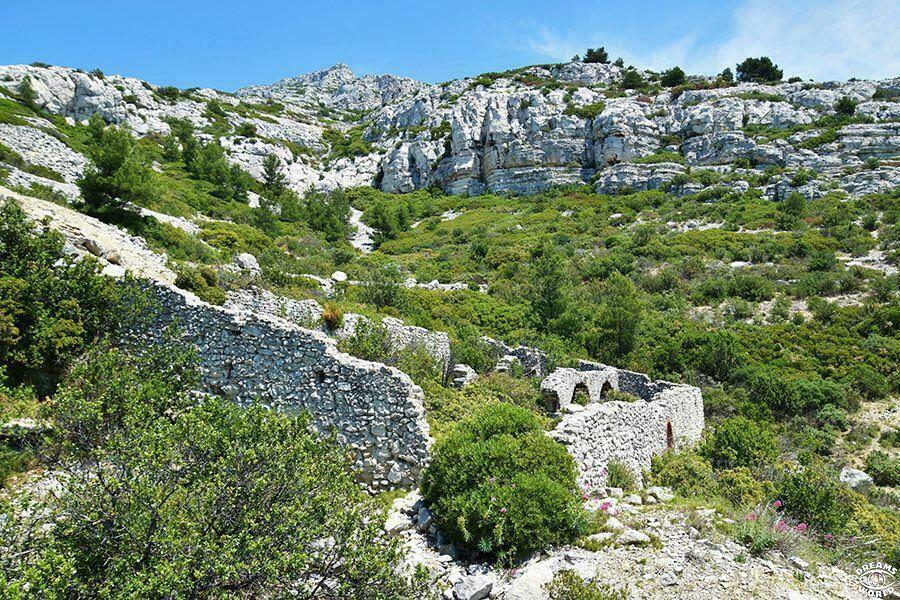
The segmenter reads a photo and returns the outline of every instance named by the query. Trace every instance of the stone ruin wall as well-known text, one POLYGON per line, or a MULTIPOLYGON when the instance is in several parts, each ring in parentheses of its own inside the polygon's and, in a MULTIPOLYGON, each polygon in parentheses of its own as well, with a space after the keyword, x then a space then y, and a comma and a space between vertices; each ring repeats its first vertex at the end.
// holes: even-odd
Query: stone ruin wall
POLYGON ((650 468, 651 458, 670 447, 677 448, 698 442, 704 426, 703 400, 700 389, 692 386, 652 380, 642 374, 583 361, 578 369, 558 369, 541 385, 546 399, 550 394, 550 388, 556 385, 561 412, 565 413, 557 426, 549 435, 564 444, 580 470, 579 483, 591 489, 603 487, 607 481, 606 467, 611 460, 622 462, 631 470, 638 482, 642 482, 642 472, 650 468), (629 393, 640 398, 632 402, 620 401, 605 401, 597 395, 606 385, 617 391, 629 393), (570 404, 577 383, 583 383, 592 399, 585 407, 570 404))
POLYGON ((162 341, 166 328, 174 331, 176 337, 197 348, 204 390, 221 395, 244 405, 255 402, 290 413, 307 412, 318 430, 326 435, 334 431, 337 441, 351 449, 363 484, 374 491, 415 485, 422 469, 427 463, 430 437, 425 415, 423 391, 398 369, 352 357, 337 350, 335 341, 320 332, 308 330, 278 317, 213 306, 199 300, 194 295, 162 283, 151 283, 149 288, 158 305, 152 320, 126 333, 126 338, 140 343, 162 341))
MULTIPOLYGON (((308 299, 299 301, 281 297, 259 288, 253 288, 228 292, 225 307, 241 311, 248 311, 258 314, 281 318, 307 329, 318 330, 338 340, 354 335, 358 323, 370 320, 362 315, 351 313, 344 313, 341 326, 333 331, 328 331, 322 322, 323 308, 315 299, 308 299)), ((391 317, 384 317, 380 324, 385 328, 395 349, 410 351, 421 349, 433 357, 445 378, 451 368, 451 353, 449 336, 443 332, 434 332, 421 327, 405 325, 402 320, 391 317)))

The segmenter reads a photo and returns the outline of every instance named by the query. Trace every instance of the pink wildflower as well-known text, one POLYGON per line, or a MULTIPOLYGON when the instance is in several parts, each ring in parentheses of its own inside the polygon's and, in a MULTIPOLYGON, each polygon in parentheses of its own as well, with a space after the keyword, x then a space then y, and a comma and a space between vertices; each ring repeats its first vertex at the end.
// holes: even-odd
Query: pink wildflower
POLYGON ((795 526, 795 530, 802 533, 803 532, 807 531, 808 527, 805 523, 801 522, 795 526))
POLYGON ((790 528, 784 520, 780 520, 774 525, 774 530, 781 533, 785 532, 790 528))
POLYGON ((493 484, 495 483, 495 479, 494 477, 490 477, 489 480, 490 483, 493 484))
POLYGON ((589 494, 587 492, 583 492, 582 494, 582 498, 583 500, 587 500, 589 498, 589 494))
POLYGON ((779 500, 775 500, 777 501, 773 502, 773 507, 777 509, 778 508, 779 508, 783 505, 781 501, 779 500))
POLYGON ((506 513, 507 511, 508 510, 504 507, 500 509, 501 514, 502 513, 506 513))
POLYGON ((754 512, 750 512, 752 513, 747 514, 745 518, 749 521, 756 521, 758 517, 756 516, 758 515, 754 512))
POLYGON ((612 506, 612 502, 606 501, 601 504, 600 509, 601 510, 605 512, 606 511, 612 506))

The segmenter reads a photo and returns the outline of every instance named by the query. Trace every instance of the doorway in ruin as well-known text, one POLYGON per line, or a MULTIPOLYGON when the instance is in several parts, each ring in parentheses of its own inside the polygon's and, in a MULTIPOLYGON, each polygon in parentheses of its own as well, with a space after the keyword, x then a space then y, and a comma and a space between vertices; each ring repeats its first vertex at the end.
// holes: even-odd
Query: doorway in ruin
POLYGON ((578 382, 575 386, 572 397, 572 403, 581 405, 582 406, 586 406, 591 400, 588 388, 583 382, 578 382))
POLYGON ((603 383, 600 392, 600 401, 606 401, 608 398, 609 392, 613 390, 611 383, 607 381, 603 383))
POLYGON ((675 444, 673 429, 671 421, 668 418, 666 421, 666 443, 667 449, 673 449, 675 444))

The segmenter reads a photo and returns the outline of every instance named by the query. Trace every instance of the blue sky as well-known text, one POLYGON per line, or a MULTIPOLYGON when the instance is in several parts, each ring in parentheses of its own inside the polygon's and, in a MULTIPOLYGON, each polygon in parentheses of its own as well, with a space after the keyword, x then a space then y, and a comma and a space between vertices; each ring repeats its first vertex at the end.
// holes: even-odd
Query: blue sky
POLYGON ((716 73, 746 56, 768 54, 785 69, 785 74, 820 79, 870 78, 900 76, 900 0, 706 0, 691 2, 528 0, 375 1, 287 2, 256 0, 122 2, 44 0, 40 2, 12 2, 2 10, 7 24, 0 39, 0 65, 39 61, 138 77, 161 85, 200 86, 228 90, 254 83, 262 83, 344 62, 358 73, 394 73, 432 82, 537 63, 562 61, 589 46, 604 45, 613 57, 621 56, 638 67, 663 69, 678 63, 690 73, 716 73))

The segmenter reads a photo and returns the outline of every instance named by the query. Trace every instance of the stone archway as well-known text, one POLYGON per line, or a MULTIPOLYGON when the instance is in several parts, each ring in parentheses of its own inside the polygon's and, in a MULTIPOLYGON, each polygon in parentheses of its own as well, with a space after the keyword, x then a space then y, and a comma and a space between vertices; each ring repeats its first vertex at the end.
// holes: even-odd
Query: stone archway
POLYGON ((609 381, 606 381, 602 384, 599 396, 599 401, 606 401, 608 398, 609 392, 614 389, 612 385, 609 381))
POLYGON ((575 404, 585 406, 592 401, 588 387, 584 382, 578 382, 574 388, 571 401, 575 404))

